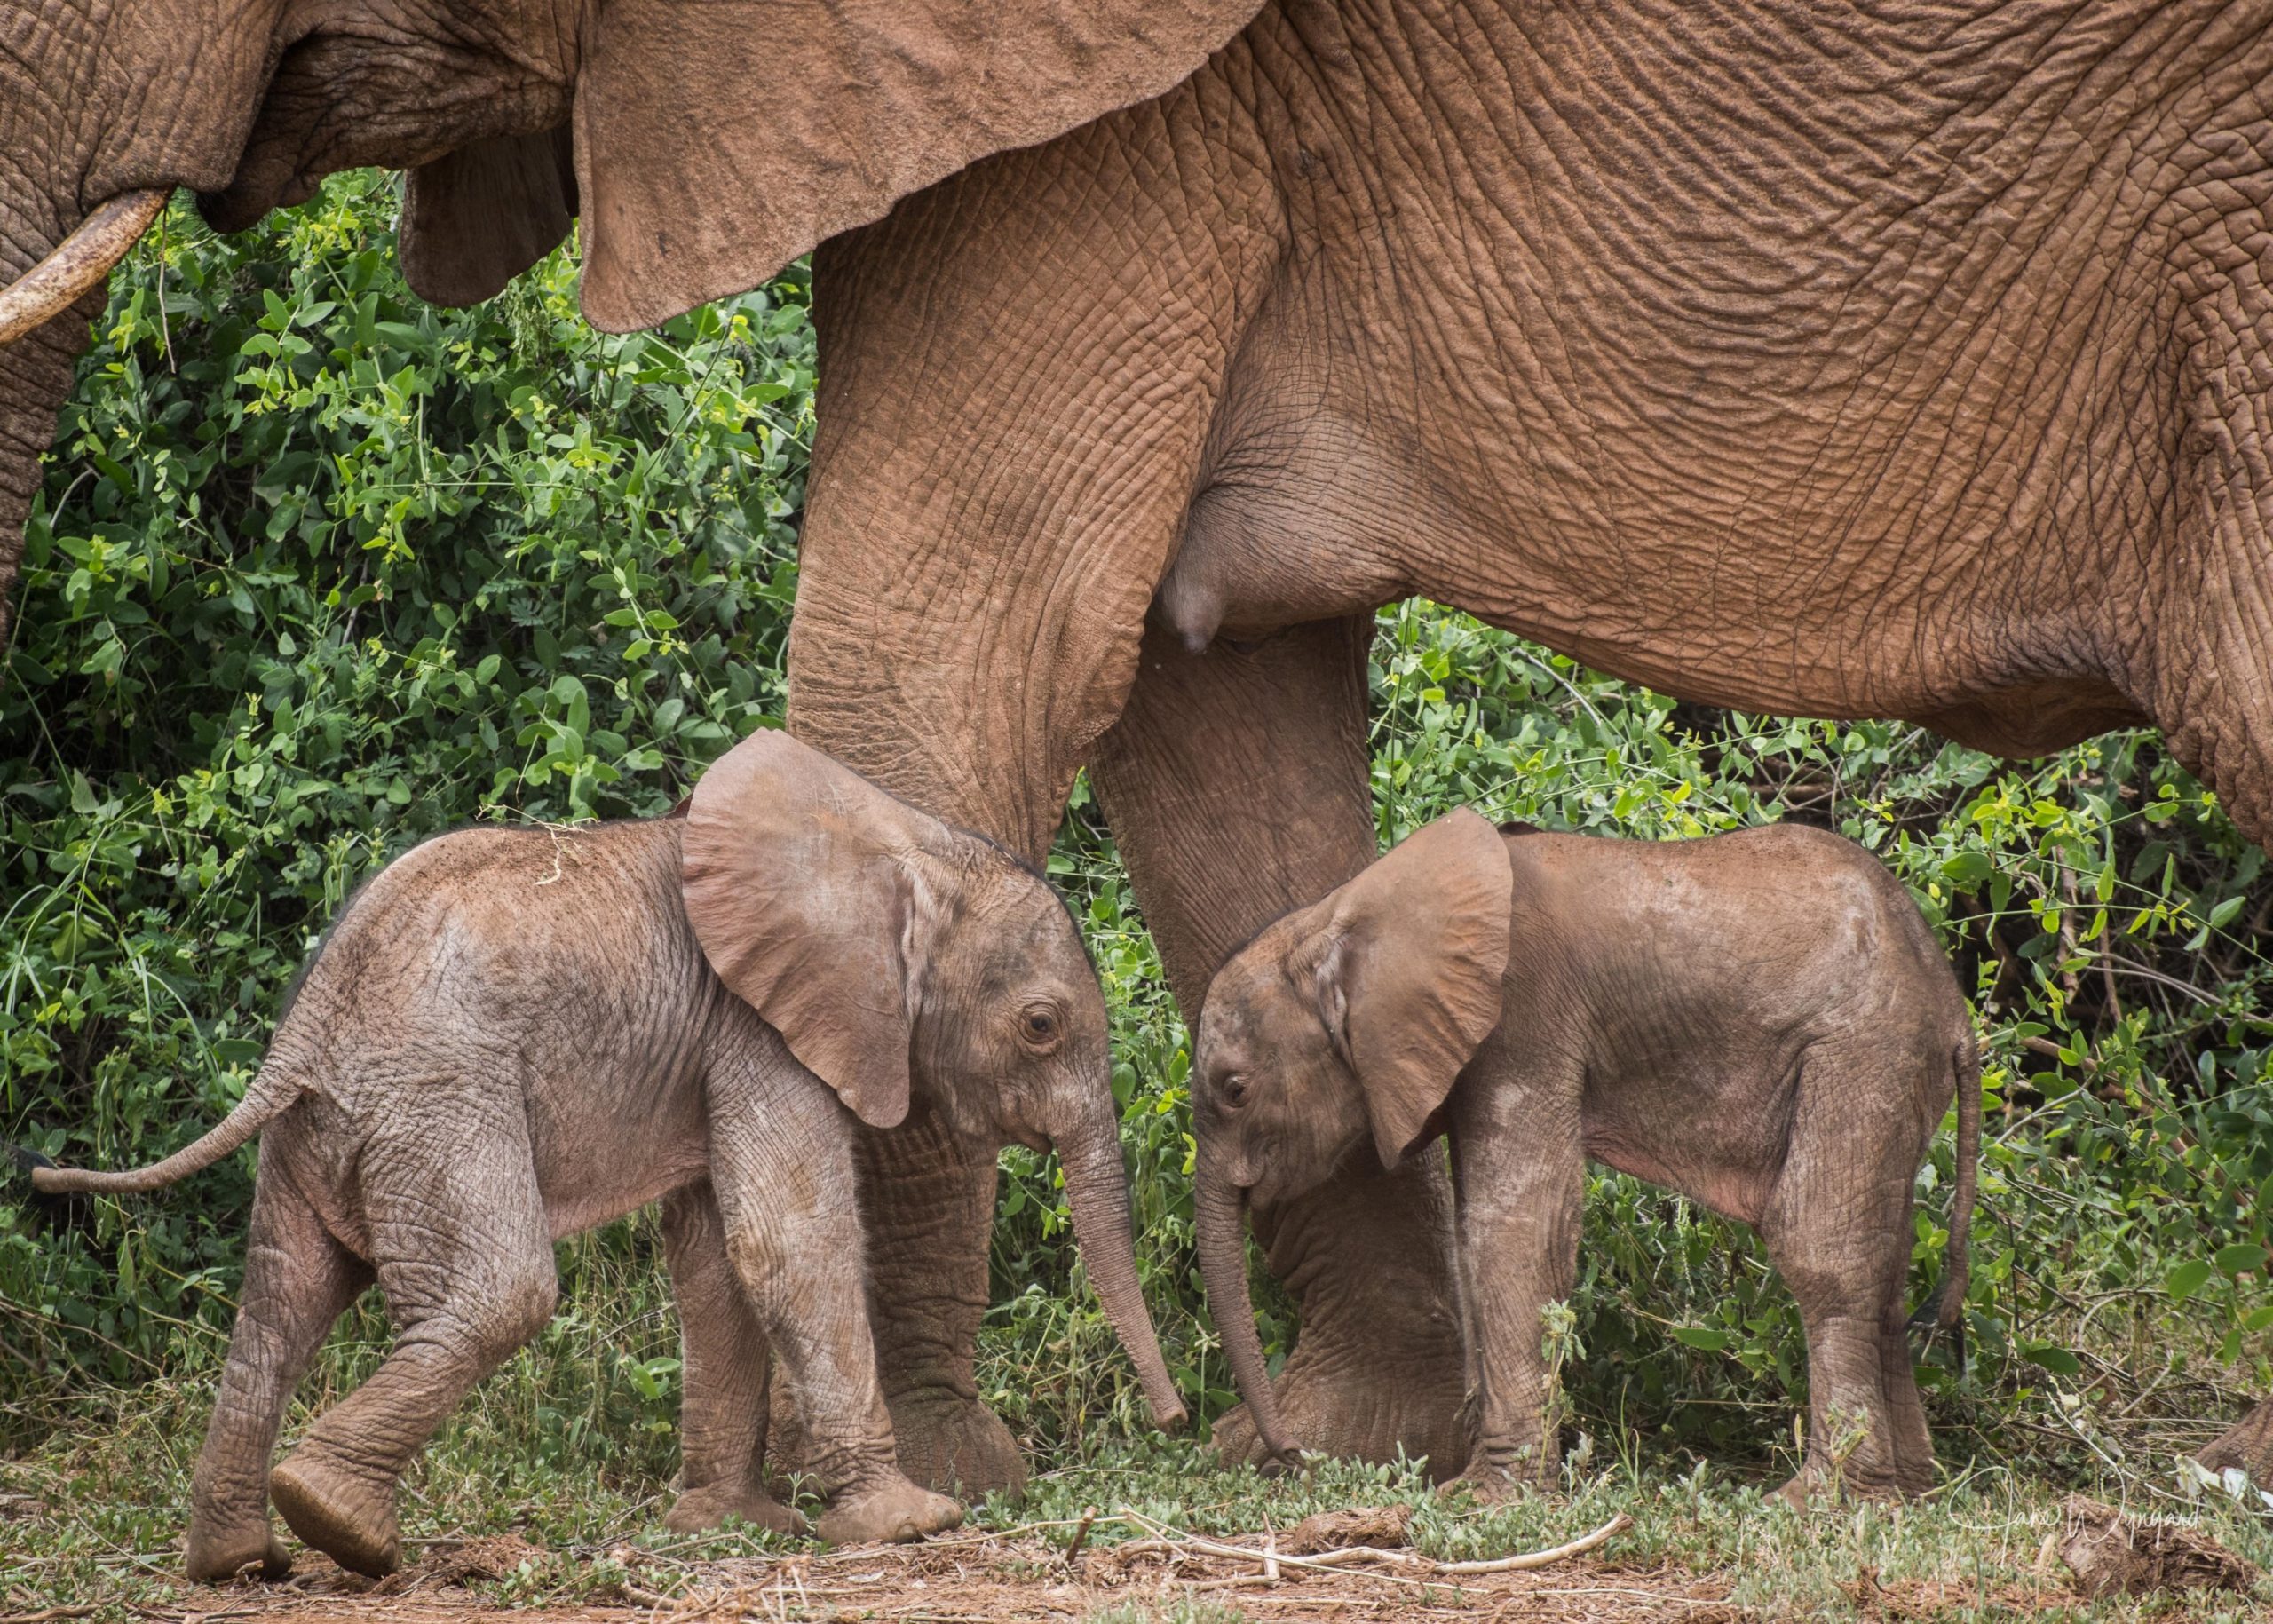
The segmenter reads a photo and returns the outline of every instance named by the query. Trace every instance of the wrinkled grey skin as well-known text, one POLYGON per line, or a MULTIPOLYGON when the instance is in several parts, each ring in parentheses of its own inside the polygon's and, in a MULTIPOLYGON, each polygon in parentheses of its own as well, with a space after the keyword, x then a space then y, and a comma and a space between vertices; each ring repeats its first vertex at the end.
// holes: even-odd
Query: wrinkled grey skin
MULTIPOLYGON (((780 1530, 798 1521, 762 1488, 767 1349, 780 1360, 802 1417, 802 1462, 834 1496, 819 1532, 832 1541, 907 1538, 954 1525, 960 1509, 901 1475, 868 1329, 851 1113, 710 967, 681 903, 682 819, 557 831, 465 830, 432 840, 390 866, 350 907, 306 977, 238 1114, 237 1143, 266 1121, 240 1315, 195 1483, 186 1565, 197 1579, 223 1580, 250 1561, 285 1566, 265 1515, 269 1491, 300 1537, 360 1573, 386 1573, 400 1557, 393 1500, 400 1473, 466 1391, 543 1326, 556 1302, 552 1242, 659 1200, 685 1343, 685 1475, 671 1526, 706 1527, 731 1514, 780 1530), (400 1338, 370 1380, 324 1414, 273 1473, 269 1462, 284 1405, 336 1317, 376 1276, 400 1338)), ((1007 1138, 1064 1152, 1083 1253, 1105 1297, 1136 1289, 1125 1184, 1110 1093, 1103 1000, 1071 919, 1045 884, 995 847, 944 828, 902 858, 945 921, 926 955, 909 1046, 923 1108, 947 1131, 989 1150, 1007 1138)), ((42 1188, 147 1188, 215 1155, 209 1146, 139 1176, 40 1172, 42 1188)), ((826 990, 847 1001, 897 996, 898 989, 850 985, 826 990)), ((1159 1370, 1148 1326, 1135 1335, 1140 1367, 1159 1370)))
MULTIPOLYGON (((603 102, 585 22, 627 9, 305 1, 289 8, 16 0, 26 20, 0 57, 0 249, 12 268, 118 186, 163 178, 220 194, 215 218, 240 223, 342 163, 455 162, 486 178, 407 241, 406 268, 438 297, 474 297, 582 205, 588 242, 638 245, 659 264, 587 252, 588 309, 644 321, 759 276, 818 235, 822 398, 791 654, 793 727, 923 807, 1039 855, 1078 766, 1091 765, 1176 994, 1188 1010, 1235 945, 1372 860, 1364 655, 1373 606, 1419 591, 1683 698, 1791 714, 1907 717, 1986 748, 2026 754, 2126 722, 2155 723, 2254 839, 2273 838, 2273 487, 2263 199, 2273 182, 2273 0, 1891 0, 1865 8, 1803 0, 1283 0, 1180 33, 1214 55, 1172 89, 1102 99, 1057 136, 944 142, 908 107, 874 123, 834 115, 912 62, 929 90, 960 83, 936 52, 880 50, 843 73, 720 72, 735 51, 804 62, 772 28, 868 8, 654 4, 650 18, 718 20, 718 49, 662 49, 628 105, 657 112, 668 162, 624 148, 645 229, 622 231, 584 140, 574 198, 536 147, 500 165, 481 136, 540 137, 603 102), (968 166, 857 232, 907 179, 902 147, 968 166), (732 184, 795 150, 814 163, 789 185, 732 184), (764 119, 717 88, 764 84, 764 119), (779 200, 820 233, 776 228, 779 200)), ((1461 1374, 1446 1179, 1415 1161, 1391 1176, 1361 1165, 1257 1224, 1303 1316, 1280 1396, 1308 1441, 1344 1453, 1456 1458, 1461 1374)), ((934 1481, 1014 1482, 1013 1441, 976 1400, 970 1351, 985 1304, 994 1166, 921 1123, 862 1139, 886 1382, 907 1457, 934 1481)), ((1 358, 0 560, 42 440, 63 376, 51 328, 1 358)), ((2273 1477, 2273 1407, 2204 1452, 2273 1477)), ((1034 75, 988 76, 1006 99, 1034 97, 1034 75)), ((1152 7, 1113 37, 1163 35, 1152 7)))
POLYGON ((1315 1189, 1349 1159, 1371 1159, 1425 1121, 1414 1154, 1437 1156, 1435 1126, 1449 1132, 1472 1439, 1462 1482, 1487 1500, 1556 1477, 1557 1440, 1543 1432, 1542 1308, 1572 1294, 1589 1156, 1755 1226, 1799 1304, 1808 1335, 1810 1415, 1805 1462, 1786 1491, 1795 1497, 1832 1482, 1865 1493, 1920 1493, 1935 1482, 1935 1460, 1913 1380, 1905 1324, 1913 1175, 1956 1083, 1965 1123, 1943 1309, 1961 1303, 1980 1101, 1967 1008, 1928 928, 1898 883, 1857 844, 1810 828, 1777 827, 1664 844, 1548 834, 1493 835, 1475 820, 1504 893, 1496 927, 1509 933, 1498 1022, 1477 1044, 1445 1050, 1420 1097, 1397 1101, 1382 1058, 1419 1042, 1410 988, 1382 989, 1383 952, 1435 981, 1460 972, 1442 957, 1441 860, 1400 848, 1335 894, 1274 924, 1225 964, 1210 986, 1195 1050, 1193 1103, 1201 1137, 1196 1206, 1210 1300, 1251 1410, 1281 1452, 1293 1448, 1273 1406, 1247 1297, 1241 1203, 1282 1203, 1315 1189), (1337 903, 1370 886, 1378 893, 1378 918, 1337 903))
MULTIPOLYGON (((1216 965, 1265 923, 1358 874, 1374 855, 1365 654, 1374 606, 1417 592, 1685 700, 1794 715, 1905 717, 1986 749, 2030 755, 2113 725, 2151 721, 2253 840, 2273 839, 2273 294, 2262 253, 2273 155, 2273 4, 2146 0, 1531 4, 1278 2, 1176 91, 1046 145, 980 163, 816 255, 822 396, 791 651, 791 725, 919 803, 1038 851, 1077 765, 1088 763, 1178 1000, 1190 1016, 1216 965)), ((1271 1269, 1300 1301, 1302 1335, 1276 1385, 1292 1427, 1315 1449, 1458 1466, 1462 1371, 1447 1179, 1418 1158, 1391 1175, 1360 1159, 1312 1195, 1257 1213, 1271 1269)), ((2273 1406, 2204 1451, 2273 1481, 2273 1406)), ((1244 1415, 1216 1429, 1234 1454, 1263 1454, 1244 1415)))

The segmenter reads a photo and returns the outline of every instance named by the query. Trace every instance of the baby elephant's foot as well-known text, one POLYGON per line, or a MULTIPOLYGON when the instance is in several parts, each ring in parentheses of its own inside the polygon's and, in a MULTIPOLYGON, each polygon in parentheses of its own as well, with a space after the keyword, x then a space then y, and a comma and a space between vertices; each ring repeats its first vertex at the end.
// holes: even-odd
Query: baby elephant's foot
POLYGON ((843 1545, 881 1542, 905 1542, 958 1527, 962 1520, 962 1509, 954 1501, 921 1487, 896 1473, 868 1488, 844 1490, 820 1518, 818 1532, 824 1541, 843 1545))
POLYGON ((289 1577, 291 1566, 290 1557, 268 1525, 265 1515, 258 1523, 237 1528, 209 1528, 194 1519, 186 1541, 185 1569, 193 1581, 218 1584, 230 1581, 247 1567, 258 1563, 261 1579, 274 1581, 289 1577))
POLYGON ((399 1566, 400 1551, 392 1482, 376 1483, 304 1447, 274 1468, 270 1476, 270 1494, 290 1528, 306 1543, 329 1556, 343 1567, 371 1577, 383 1577, 399 1566))
POLYGON ((782 1534, 800 1535, 810 1532, 805 1517, 753 1485, 705 1485, 681 1493, 663 1520, 667 1528, 678 1533, 696 1533, 719 1527, 731 1517, 782 1534))

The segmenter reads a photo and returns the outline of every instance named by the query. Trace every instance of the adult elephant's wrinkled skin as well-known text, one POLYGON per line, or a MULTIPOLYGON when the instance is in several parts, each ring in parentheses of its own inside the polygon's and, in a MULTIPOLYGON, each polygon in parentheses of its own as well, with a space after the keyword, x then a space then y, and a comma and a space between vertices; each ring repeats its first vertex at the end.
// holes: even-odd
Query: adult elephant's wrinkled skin
MULTIPOLYGON (((2273 456, 2263 201, 2273 186, 2273 5, 2168 4, 1338 5, 1286 0, 1174 92, 1049 144, 981 163, 820 252, 821 417, 792 647, 793 725, 924 802, 1039 849, 1076 764, 1089 761, 1184 1007, 1232 947, 1372 860, 1362 660, 1372 607, 1418 591, 1682 697, 1762 711, 1908 717, 1987 749, 2027 755, 2119 725, 2152 720, 2255 839, 2273 836, 2273 456)), ((1302 1338, 1279 1383, 1290 1429, 1311 1448, 1386 1457, 1398 1445, 1461 1469, 1451 1277, 1406 1260, 1441 1253, 1450 1206, 1439 1171, 1359 1172, 1260 1215, 1271 1264, 1302 1300, 1302 1338)), ((2254 1418, 2207 1457, 2273 1470, 2268 1423, 2254 1418)))
MULTIPOLYGON (((823 392, 792 654, 792 725, 923 807, 1039 853, 1078 765, 1092 764, 1171 978, 1188 1010, 1232 947, 1371 860, 1362 659, 1372 607, 1420 591, 1684 698, 1794 714, 1901 716, 2011 754, 2152 720, 2255 839, 2273 836, 2273 575, 2264 200, 2273 187, 2273 0, 1889 0, 1889 4, 1279 0, 1261 9, 1037 7, 966 50, 951 27, 890 38, 899 12, 614 0, 515 22, 478 5, 435 46, 409 10, 296 5, 270 91, 211 207, 238 223, 345 162, 414 163, 403 252, 417 286, 453 299, 488 291, 582 210, 590 313, 621 326, 751 281, 818 236, 823 392)), ((1455 1471, 1465 1450, 1442 1174, 1360 1172, 1258 1217, 1303 1326, 1279 1385, 1289 1425, 1312 1447, 1384 1456, 1400 1445, 1455 1471)), ((906 1455, 984 1484, 1018 1475, 1009 1438, 973 1399, 970 1350, 984 1297, 992 1164, 905 1132, 865 1145, 883 1367, 906 1455)), ((147 172, 51 157, 100 118, 44 126, 39 170, 76 178, 69 208, 50 186, 28 243, 147 172)), ((2207 1453, 2273 1474, 2273 1418, 2252 1420, 2207 1453)), ((35 20, 32 58, 59 59, 77 33, 35 20)))

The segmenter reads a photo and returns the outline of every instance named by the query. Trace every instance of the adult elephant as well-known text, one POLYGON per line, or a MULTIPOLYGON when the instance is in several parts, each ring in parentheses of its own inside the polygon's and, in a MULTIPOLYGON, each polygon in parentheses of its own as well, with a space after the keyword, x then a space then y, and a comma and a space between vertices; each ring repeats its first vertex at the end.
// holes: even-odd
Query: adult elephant
MULTIPOLYGON (((900 49, 905 9, 616 0, 489 25, 300 0, 249 142, 210 213, 240 224, 345 162, 412 162, 402 245, 413 281, 437 297, 479 297, 584 213, 587 313, 629 326, 750 282, 800 247, 939 178, 819 255, 823 392, 792 649, 793 726, 923 805, 1038 853, 1079 764, 1092 764, 1171 977, 1187 1009, 1233 943, 1370 860, 1363 661, 1372 607, 1417 590, 1681 696, 1761 711, 1906 717, 2010 755, 2151 719, 2255 839, 2273 837, 2273 0, 1881 0, 1880 4, 1273 0, 1257 13, 982 8, 900 49)), ((1293 1430, 1315 1448, 1461 1456, 1442 1175, 1422 1167, 1394 1176, 1354 1169, 1326 1193, 1262 1216, 1272 1265, 1301 1296, 1304 1328, 1280 1388, 1293 1430)), ((868 1145, 893 1409, 923 1462, 982 1482, 1015 1475, 1015 1456, 969 1382, 994 1177, 918 1127, 868 1145)), ((2261 1409, 2205 1453, 2273 1477, 2273 1414, 2261 1409)), ((79 202, 169 178, 218 185, 219 159, 198 173, 80 167, 79 202)))

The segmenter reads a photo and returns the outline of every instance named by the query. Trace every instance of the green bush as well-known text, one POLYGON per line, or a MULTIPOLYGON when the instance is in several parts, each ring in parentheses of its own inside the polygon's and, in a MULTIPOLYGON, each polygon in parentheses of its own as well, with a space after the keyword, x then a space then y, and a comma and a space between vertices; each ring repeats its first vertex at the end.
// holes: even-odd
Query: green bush
MULTIPOLYGON (((555 259, 475 311, 436 311, 408 295, 394 266, 392 181, 359 175, 246 239, 214 239, 179 205, 123 273, 64 420, 48 487, 29 526, 16 638, 0 692, 0 1131, 57 1158, 122 1166, 185 1145, 239 1097, 264 1047, 281 990, 345 895, 391 856, 435 831, 478 819, 558 820, 665 811, 711 757, 780 709, 782 649, 811 424, 813 347, 802 273, 644 336, 601 339, 575 315, 572 267, 555 259)), ((0 1208, 3 1396, 210 1364, 226 1329, 249 1187, 247 1157, 172 1195, 48 1229, 34 1208, 0 1208)))
MULTIPOLYGON (((243 240, 215 240, 178 208, 118 276, 33 520, 0 717, 0 1133, 62 1160, 122 1166, 178 1149, 242 1094, 292 970, 350 888, 410 843, 457 822, 652 814, 734 740, 778 714, 814 376, 804 272, 639 337, 598 336, 575 317, 572 265, 558 256, 474 311, 432 310, 401 287, 389 240, 392 181, 359 175, 243 240)), ((2269 1381, 2266 1208, 2273 1195, 2273 985, 2260 945, 2273 904, 2262 862, 2150 734, 2115 734, 2029 767, 2000 764, 1899 724, 1794 722, 1685 709, 1430 605, 1384 611, 1374 662, 1375 785, 1384 840, 1461 803, 1561 828, 1656 838, 1800 818, 1862 839, 1910 885, 1952 953, 1984 1028, 1989 1133, 1965 1373, 1940 1349, 1927 1369, 1940 1421, 2056 1465, 2199 1438, 2269 1381)), ((1751 1237, 1665 1192, 1605 1173, 1592 1178, 1571 1378, 1581 1427, 1759 1455, 1784 1440, 1802 1375, 1797 1320, 1751 1237)), ((249 1191, 249 1155, 161 1198, 50 1208, 11 1182, 0 1220, 0 1433, 20 1441, 121 1384, 209 1374, 226 1335, 249 1191)), ((1079 786, 1050 868, 1077 901, 1112 1001, 1147 1284, 1178 1377, 1209 1414, 1231 1400, 1192 1259, 1185 1036, 1097 810, 1079 786)), ((668 1470, 677 1367, 650 1231, 638 1220, 564 1247, 565 1314, 462 1427, 535 1451, 668 1470)), ((981 1370, 987 1394, 1040 1450, 1134 1424, 1142 1407, 1078 1275, 1053 1161, 1007 1151, 981 1370)), ((1921 1181, 1915 1288, 1938 1275, 1950 1164, 1946 1135, 1921 1181)), ((342 1328, 312 1391, 332 1392, 369 1367, 384 1331, 368 1307, 342 1328)), ((1265 1295, 1265 1334, 1278 1351, 1296 1328, 1285 1299, 1265 1295)))

